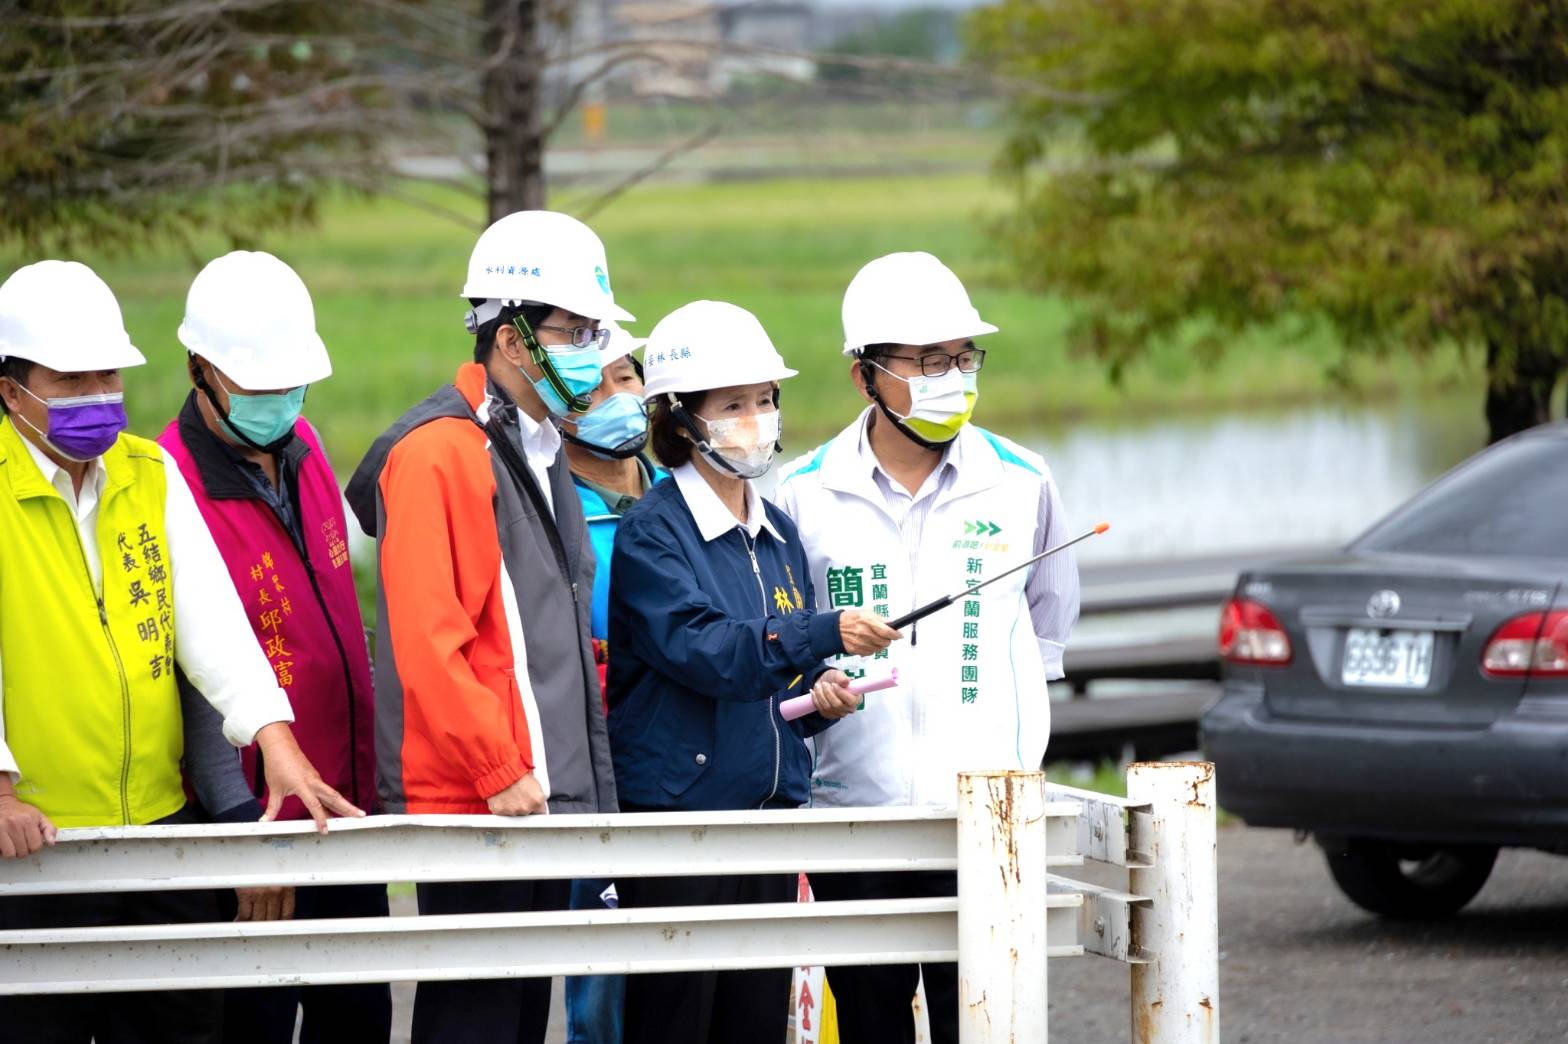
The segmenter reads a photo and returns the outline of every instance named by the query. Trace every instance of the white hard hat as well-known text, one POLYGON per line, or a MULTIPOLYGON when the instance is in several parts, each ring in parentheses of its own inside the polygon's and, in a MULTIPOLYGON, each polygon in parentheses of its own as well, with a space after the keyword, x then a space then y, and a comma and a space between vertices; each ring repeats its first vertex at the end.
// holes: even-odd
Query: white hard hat
POLYGON ((208 263, 194 280, 188 292, 184 317, 176 335, 189 352, 207 360, 243 391, 297 388, 329 377, 333 369, 324 344, 316 329, 313 303, 304 282, 290 266, 266 252, 233 251, 208 263))
POLYGON ((997 332, 997 327, 982 320, 958 277, 936 257, 926 252, 901 252, 883 256, 864 265, 847 287, 841 308, 845 341, 843 354, 856 356, 868 345, 886 343, 920 346, 997 332))
POLYGON ((744 309, 729 303, 701 300, 684 305, 663 318, 650 332, 644 352, 644 401, 651 401, 662 394, 691 392, 776 381, 796 375, 796 371, 787 367, 756 317, 744 309))
MULTIPOLYGON (((549 304, 591 319, 630 322, 636 318, 615 304, 602 241, 586 224, 564 213, 540 210, 515 212, 500 218, 482 233, 470 257, 467 278, 461 296, 473 300, 513 303, 530 302, 549 304)), ((480 315, 479 326, 495 315, 480 315)))
POLYGON ((646 343, 647 338, 637 338, 612 319, 603 321, 601 327, 610 331, 610 337, 606 346, 599 353, 600 364, 602 369, 642 348, 646 343))
POLYGON ((140 366, 147 360, 132 344, 125 329, 121 309, 109 286, 87 266, 76 261, 46 260, 19 268, 0 287, 0 358, 18 357, 66 374, 140 366))

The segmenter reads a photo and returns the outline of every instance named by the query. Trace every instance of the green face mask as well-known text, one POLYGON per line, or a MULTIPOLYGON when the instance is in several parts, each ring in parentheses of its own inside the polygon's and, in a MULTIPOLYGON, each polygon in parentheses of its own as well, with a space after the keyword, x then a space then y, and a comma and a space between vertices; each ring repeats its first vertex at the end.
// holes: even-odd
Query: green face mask
POLYGON ((224 385, 229 394, 228 416, 224 421, 224 426, 242 442, 261 447, 268 447, 285 439, 292 431, 301 413, 308 387, 302 386, 286 392, 249 395, 237 393, 224 385))

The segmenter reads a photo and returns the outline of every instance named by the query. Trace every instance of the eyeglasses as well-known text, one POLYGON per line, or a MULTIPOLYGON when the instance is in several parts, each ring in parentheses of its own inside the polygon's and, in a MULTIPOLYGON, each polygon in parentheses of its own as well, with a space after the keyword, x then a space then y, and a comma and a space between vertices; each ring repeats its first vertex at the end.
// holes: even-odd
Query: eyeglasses
MULTIPOLYGON (((548 330, 568 335, 570 346, 579 349, 596 348, 602 352, 608 345, 611 334, 610 329, 590 326, 564 327, 555 325, 539 324, 536 330, 548 330)), ((547 350, 559 346, 540 345, 547 350)))
POLYGON ((919 362, 923 377, 938 377, 944 375, 956 364, 960 372, 968 374, 977 373, 982 368, 986 351, 979 348, 967 348, 955 354, 939 353, 929 353, 918 356, 912 356, 885 354, 882 358, 919 362))

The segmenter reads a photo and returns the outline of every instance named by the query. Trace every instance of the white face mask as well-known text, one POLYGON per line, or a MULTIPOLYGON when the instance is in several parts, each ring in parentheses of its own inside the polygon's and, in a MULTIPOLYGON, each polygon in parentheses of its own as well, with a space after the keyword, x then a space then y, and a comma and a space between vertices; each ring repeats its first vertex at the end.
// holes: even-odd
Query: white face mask
POLYGON ((901 377, 877 363, 872 363, 891 377, 909 385, 911 399, 910 412, 900 418, 907 427, 925 440, 936 443, 950 442, 972 416, 977 398, 977 374, 964 374, 955 365, 939 377, 901 377))
POLYGON ((781 418, 778 410, 771 410, 743 417, 711 419, 698 416, 706 430, 706 443, 712 455, 717 456, 727 468, 743 478, 757 478, 768 471, 781 431, 781 418))

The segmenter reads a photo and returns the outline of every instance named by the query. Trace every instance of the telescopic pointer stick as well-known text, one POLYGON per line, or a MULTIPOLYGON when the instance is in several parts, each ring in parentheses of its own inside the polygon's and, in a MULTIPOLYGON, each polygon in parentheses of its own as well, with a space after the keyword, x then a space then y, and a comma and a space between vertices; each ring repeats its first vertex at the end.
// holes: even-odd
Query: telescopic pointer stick
MULTIPOLYGON (((963 591, 945 596, 889 622, 889 626, 897 630, 945 608, 957 600, 1067 548, 1108 531, 1109 523, 1101 522, 1091 530, 1075 538, 1032 557, 987 580, 967 586, 963 591)), ((816 709, 811 695, 807 693, 781 702, 780 711, 784 720, 789 721, 805 716, 816 709)), ((872 679, 855 679, 848 687, 851 692, 859 695, 895 687, 898 683, 898 673, 895 668, 887 677, 872 679)))
POLYGON ((969 595, 1018 571, 1028 567, 1048 557, 1109 530, 1110 524, 1102 521, 1091 530, 1075 538, 1040 553, 984 581, 971 584, 961 591, 942 597, 888 622, 888 626, 899 630, 940 610, 969 595))

